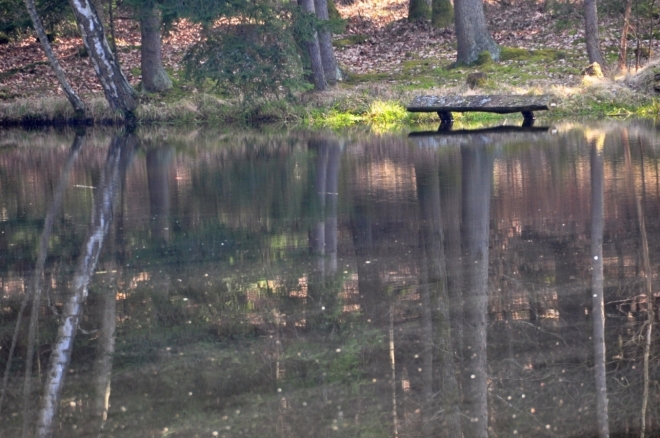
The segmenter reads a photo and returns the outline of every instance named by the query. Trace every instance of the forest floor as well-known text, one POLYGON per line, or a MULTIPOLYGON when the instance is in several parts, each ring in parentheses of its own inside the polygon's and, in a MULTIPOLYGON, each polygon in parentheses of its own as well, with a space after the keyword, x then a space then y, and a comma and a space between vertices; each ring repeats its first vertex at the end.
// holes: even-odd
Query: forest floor
MULTIPOLYGON (((470 93, 465 84, 467 72, 479 70, 489 72, 491 79, 486 88, 516 94, 547 92, 566 94, 583 83, 581 70, 588 65, 584 41, 584 26, 580 13, 581 7, 571 3, 553 2, 538 3, 533 0, 485 1, 485 11, 489 28, 495 40, 502 46, 526 50, 507 54, 508 58, 496 68, 486 66, 470 68, 448 69, 456 58, 456 45, 453 27, 435 29, 428 23, 406 21, 408 0, 355 0, 351 5, 337 3, 338 10, 347 23, 345 33, 336 36, 336 54, 341 67, 348 75, 349 80, 339 90, 397 86, 406 93, 422 90, 434 89, 441 93, 470 93)), ((61 95, 61 91, 39 44, 32 34, 0 46, 0 101, 61 95)), ((53 45, 73 87, 83 96, 101 95, 101 88, 94 75, 90 60, 79 55, 83 42, 71 32, 71 36, 59 35, 53 45)), ((136 21, 121 17, 116 24, 117 45, 123 70, 131 83, 138 86, 140 80, 140 31, 136 21)), ((180 77, 183 69, 181 61, 186 49, 200 39, 199 27, 180 21, 163 40, 163 62, 174 77, 180 77)), ((602 14, 600 38, 605 55, 613 68, 617 57, 622 21, 621 16, 602 14)), ((635 42, 630 41, 630 65, 635 42)))

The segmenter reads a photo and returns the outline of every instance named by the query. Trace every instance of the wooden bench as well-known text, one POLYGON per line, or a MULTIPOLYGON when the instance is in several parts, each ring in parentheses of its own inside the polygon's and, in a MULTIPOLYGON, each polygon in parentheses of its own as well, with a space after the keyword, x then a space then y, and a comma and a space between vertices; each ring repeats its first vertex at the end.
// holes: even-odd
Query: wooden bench
POLYGON ((502 114, 521 112, 525 120, 524 125, 529 127, 535 118, 534 111, 548 110, 551 106, 555 106, 551 101, 551 96, 547 95, 530 96, 524 95, 484 95, 462 96, 417 96, 406 109, 410 112, 437 112, 443 125, 453 123, 452 112, 488 112, 502 114))

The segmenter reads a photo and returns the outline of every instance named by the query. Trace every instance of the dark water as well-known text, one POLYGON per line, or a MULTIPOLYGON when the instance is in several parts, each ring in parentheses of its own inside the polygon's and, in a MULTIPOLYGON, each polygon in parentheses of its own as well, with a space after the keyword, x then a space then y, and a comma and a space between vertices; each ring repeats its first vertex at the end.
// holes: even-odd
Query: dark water
POLYGON ((157 131, 134 134, 0 132, 0 371, 3 377, 0 436, 109 437, 585 437, 638 435, 644 423, 649 437, 660 431, 660 364, 657 326, 649 333, 649 300, 657 302, 660 255, 660 137, 655 126, 648 122, 560 123, 548 130, 422 136, 315 133, 271 134, 157 131))

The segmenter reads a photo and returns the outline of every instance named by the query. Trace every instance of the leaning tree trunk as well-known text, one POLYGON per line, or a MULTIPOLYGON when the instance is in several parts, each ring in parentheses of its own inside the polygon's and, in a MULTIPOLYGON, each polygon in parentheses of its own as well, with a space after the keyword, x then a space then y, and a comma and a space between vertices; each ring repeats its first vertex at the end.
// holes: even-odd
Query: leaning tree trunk
POLYGON ((160 32, 160 19, 159 12, 151 2, 142 8, 139 13, 141 33, 141 63, 142 85, 145 92, 160 92, 172 88, 172 82, 163 67, 162 60, 160 32))
MULTIPOLYGON (((314 87, 317 91, 323 91, 327 89, 327 82, 324 73, 320 47, 317 32, 314 32, 312 37, 307 41, 305 43, 310 59, 311 64, 312 76, 314 87)), ((304 12, 314 14, 315 16, 315 11, 314 0, 298 0, 298 4, 300 5, 304 12)))
MULTIPOLYGON (((338 80, 338 69, 333 46, 332 43, 332 32, 326 27, 318 30, 318 36, 321 59, 323 67, 325 79, 329 85, 335 85, 338 80)), ((318 19, 325 22, 329 21, 328 0, 314 0, 316 14, 318 19)))
POLYGON ((585 28, 585 35, 586 45, 589 61, 591 63, 597 62, 602 68, 605 68, 605 63, 599 44, 598 17, 596 0, 584 0, 585 28))
POLYGON ((462 64, 473 64, 478 58, 480 53, 485 52, 489 52, 493 60, 498 60, 500 55, 500 49, 489 33, 486 22, 483 7, 483 0, 454 0, 455 16, 454 18, 457 41, 457 63, 462 64))
POLYGON ((62 89, 75 111, 77 116, 84 115, 85 109, 84 103, 73 89, 66 79, 66 75, 59 63, 48 40, 47 36, 40 18, 38 14, 34 0, 24 0, 40 42, 45 53, 62 89))
POLYGON ((102 86, 106 98, 111 108, 116 111, 121 111, 125 114, 131 113, 138 107, 138 96, 122 72, 106 40, 103 27, 95 10, 88 0, 70 0, 73 11, 86 48, 92 61, 97 76, 102 86))

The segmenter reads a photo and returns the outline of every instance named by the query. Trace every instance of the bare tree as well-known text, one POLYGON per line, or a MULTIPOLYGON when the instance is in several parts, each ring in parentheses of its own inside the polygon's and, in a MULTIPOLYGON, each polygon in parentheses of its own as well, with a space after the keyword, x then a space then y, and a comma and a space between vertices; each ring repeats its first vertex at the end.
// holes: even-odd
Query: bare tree
POLYGON ((35 0, 24 0, 34 27, 40 42, 45 53, 62 89, 78 116, 84 115, 85 111, 84 103, 73 89, 66 78, 66 75, 59 62, 51 46, 36 8, 35 0))
POLYGON ((627 40, 628 36, 629 24, 633 0, 626 0, 624 11, 624 20, 621 35, 619 50, 619 56, 618 60, 617 67, 618 72, 622 73, 627 71, 627 67, 626 63, 627 57, 627 40))

